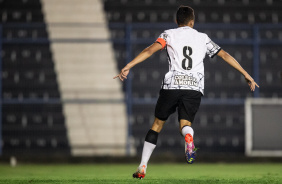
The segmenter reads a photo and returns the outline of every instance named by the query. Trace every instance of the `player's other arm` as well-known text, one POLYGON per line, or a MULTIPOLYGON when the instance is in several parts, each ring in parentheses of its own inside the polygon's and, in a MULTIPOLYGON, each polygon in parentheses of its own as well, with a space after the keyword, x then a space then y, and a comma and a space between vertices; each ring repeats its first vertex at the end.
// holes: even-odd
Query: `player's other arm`
POLYGON ((129 74, 130 69, 139 63, 143 62, 145 60, 151 56, 153 54, 159 50, 161 50, 163 48, 161 44, 157 42, 155 42, 150 46, 146 48, 130 62, 121 70, 120 74, 119 74, 112 79, 119 78, 122 82, 125 79, 127 79, 127 75, 129 74))
POLYGON ((245 78, 247 82, 250 87, 251 91, 254 91, 256 86, 259 87, 257 83, 254 80, 241 66, 233 57, 223 50, 220 50, 217 55, 219 56, 230 65, 236 69, 243 75, 244 75, 245 78))

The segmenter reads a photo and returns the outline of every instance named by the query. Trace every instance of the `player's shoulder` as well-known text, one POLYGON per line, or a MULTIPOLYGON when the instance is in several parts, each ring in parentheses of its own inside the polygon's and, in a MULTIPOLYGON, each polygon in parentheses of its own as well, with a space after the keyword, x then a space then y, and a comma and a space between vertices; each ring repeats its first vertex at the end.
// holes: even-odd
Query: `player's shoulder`
POLYGON ((192 28, 198 35, 206 38, 207 37, 209 36, 205 33, 199 31, 193 28, 192 28))
POLYGON ((170 29, 168 29, 164 30, 164 33, 170 33, 174 31, 176 29, 174 28, 170 29))
POLYGON ((179 27, 175 28, 173 28, 165 30, 164 32, 168 33, 172 33, 181 31, 181 28, 179 27))

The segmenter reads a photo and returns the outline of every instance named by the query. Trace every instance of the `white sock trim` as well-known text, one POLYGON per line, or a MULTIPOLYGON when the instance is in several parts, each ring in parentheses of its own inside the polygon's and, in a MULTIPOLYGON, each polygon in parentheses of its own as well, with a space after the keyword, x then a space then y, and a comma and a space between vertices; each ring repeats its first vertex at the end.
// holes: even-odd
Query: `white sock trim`
POLYGON ((194 132, 192 128, 193 127, 188 126, 184 126, 182 129, 182 131, 181 131, 183 136, 185 137, 185 135, 189 133, 190 134, 191 134, 193 138, 194 136, 194 132))

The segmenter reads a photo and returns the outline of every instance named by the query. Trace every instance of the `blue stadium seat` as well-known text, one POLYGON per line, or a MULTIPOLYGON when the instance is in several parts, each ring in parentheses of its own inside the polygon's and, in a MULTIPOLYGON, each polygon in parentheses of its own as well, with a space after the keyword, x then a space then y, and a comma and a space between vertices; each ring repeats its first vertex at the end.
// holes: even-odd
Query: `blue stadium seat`
POLYGON ((44 38, 48 37, 48 34, 46 30, 46 27, 38 28, 32 28, 26 27, 28 28, 16 27, 4 27, 3 32, 3 37, 8 38, 6 39, 21 38, 29 38, 31 39, 44 38))
MULTIPOLYGON (((6 41, 2 46, 1 54, 2 60, 2 98, 4 101, 29 99, 36 100, 47 100, 50 98, 60 99, 60 95, 53 61, 49 43, 32 43, 34 44, 24 43, 19 44, 12 42, 16 40, 34 40, 42 38, 48 38, 47 28, 44 25, 44 20, 42 10, 42 6, 40 0, 0 0, 0 13, 3 32, 2 36, 6 41), (28 26, 18 26, 18 24, 9 24, 11 23, 39 23, 37 27, 33 25, 28 26)), ((21 103, 17 104, 9 103, 2 104, 2 129, 3 155, 29 155, 44 154, 48 155, 63 154, 70 154, 69 144, 67 139, 64 115, 61 103, 55 104, 35 103, 37 104, 21 103)))
MULTIPOLYGON (((229 25, 235 23, 242 23, 251 25, 258 23, 271 23, 275 24, 281 22, 282 18, 281 8, 282 2, 278 0, 260 0, 256 1, 240 0, 217 1, 211 0, 194 0, 189 4, 195 9, 196 21, 196 28, 198 23, 225 23, 226 29, 200 29, 198 30, 206 33, 226 51, 236 58, 241 65, 252 75, 253 69, 254 49, 252 45, 236 45, 224 44, 220 41, 229 40, 233 41, 253 39, 255 30, 243 27, 236 29, 228 29, 229 25)), ((197 134, 195 141, 204 153, 212 154, 217 152, 226 153, 244 153, 244 109, 243 105, 201 105, 193 126, 197 134)), ((109 23, 116 22, 139 23, 144 22, 157 23, 173 23, 175 11, 180 4, 187 4, 187 1, 181 0, 164 0, 140 1, 136 0, 132 1, 126 0, 104 0, 104 8, 107 13, 109 23)), ((205 58, 205 98, 241 98, 252 97, 253 95, 243 77, 235 70, 222 61, 218 56, 213 59, 205 58)), ((149 102, 157 97, 159 91, 162 78, 168 70, 166 54, 163 50, 155 55, 147 61, 132 70, 133 82, 132 80, 133 92, 133 97, 138 98, 145 98, 149 102)), ((260 92, 260 97, 282 97, 282 85, 281 63, 279 59, 281 57, 280 46, 272 46, 268 45, 259 47, 260 57, 260 74, 259 78, 260 92)), ((140 154, 143 145, 144 137, 146 133, 142 128, 146 124, 150 128, 154 113, 154 103, 147 105, 133 104, 133 116, 134 122, 132 126, 133 134, 136 141, 137 150, 140 154)), ((177 118, 174 114, 168 121, 163 134, 167 135, 167 139, 160 136, 160 141, 158 153, 172 149, 183 154, 183 144, 181 137, 174 137, 177 132, 177 118)), ((147 28, 145 29, 133 29, 132 39, 141 38, 155 40, 163 30, 163 29, 147 28)), ((282 32, 278 29, 260 29, 259 36, 261 40, 282 40, 282 32)), ((115 53, 119 70, 125 65, 126 59, 126 50, 125 45, 119 44, 114 44, 115 53)), ((132 44, 132 58, 140 53, 148 44, 132 44)), ((124 30, 111 29, 113 38, 123 38, 125 34, 124 30)))

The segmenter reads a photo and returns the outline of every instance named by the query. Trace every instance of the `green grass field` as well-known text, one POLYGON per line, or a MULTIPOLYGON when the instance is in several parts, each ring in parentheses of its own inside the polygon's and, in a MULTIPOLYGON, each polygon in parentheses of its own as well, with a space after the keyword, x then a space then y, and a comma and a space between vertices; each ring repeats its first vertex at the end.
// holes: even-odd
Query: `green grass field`
POLYGON ((189 183, 193 184, 200 183, 206 184, 217 183, 272 183, 282 183, 282 164, 210 164, 196 163, 192 165, 184 164, 151 164, 148 169, 146 177, 141 180, 132 178, 132 173, 136 170, 137 164, 94 164, 44 164, 34 165, 24 164, 13 167, 7 164, 0 164, 0 184, 33 184, 89 184, 107 184, 112 183, 125 184, 129 183, 152 184, 156 183, 163 184, 184 184, 189 183))

